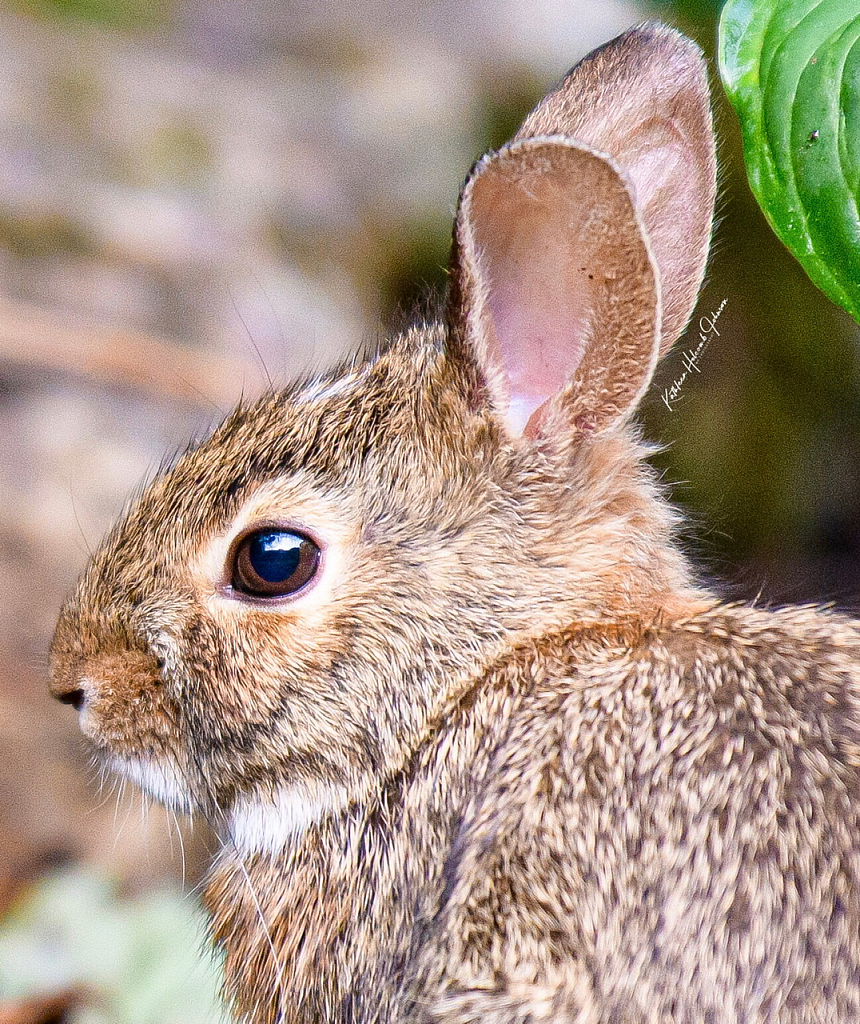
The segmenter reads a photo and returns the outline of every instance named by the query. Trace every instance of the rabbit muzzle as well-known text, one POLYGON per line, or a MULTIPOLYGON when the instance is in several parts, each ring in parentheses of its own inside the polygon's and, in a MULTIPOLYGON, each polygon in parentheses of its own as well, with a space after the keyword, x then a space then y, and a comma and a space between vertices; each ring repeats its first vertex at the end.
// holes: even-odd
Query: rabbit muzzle
POLYGON ((77 616, 70 614, 60 622, 70 627, 68 633, 60 628, 53 650, 51 692, 60 702, 74 707, 78 714, 81 731, 90 740, 102 762, 125 778, 129 778, 162 803, 177 809, 188 810, 192 804, 183 766, 186 760, 179 738, 179 707, 165 680, 162 659, 145 646, 129 643, 128 638, 114 635, 101 638, 98 644, 88 644, 75 635, 77 616), (64 642, 67 636, 73 636, 72 642, 64 642))

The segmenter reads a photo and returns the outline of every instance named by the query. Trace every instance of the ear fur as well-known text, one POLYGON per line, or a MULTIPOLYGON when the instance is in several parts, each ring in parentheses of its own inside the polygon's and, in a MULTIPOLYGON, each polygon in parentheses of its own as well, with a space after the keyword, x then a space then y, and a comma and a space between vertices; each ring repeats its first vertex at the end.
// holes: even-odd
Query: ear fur
POLYGON ((606 429, 631 414, 649 383, 657 358, 675 342, 692 311, 705 268, 715 192, 714 144, 704 64, 696 44, 670 29, 650 23, 627 32, 585 58, 526 119, 513 142, 478 162, 463 189, 456 221, 449 317, 453 333, 477 364, 495 405, 513 435, 546 433, 563 412, 566 428, 606 429))

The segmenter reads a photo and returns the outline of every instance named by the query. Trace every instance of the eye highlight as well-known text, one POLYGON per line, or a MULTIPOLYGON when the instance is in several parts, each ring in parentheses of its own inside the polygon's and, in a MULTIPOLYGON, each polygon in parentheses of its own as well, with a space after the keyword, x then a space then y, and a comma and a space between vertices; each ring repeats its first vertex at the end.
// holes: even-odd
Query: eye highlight
POLYGON ((232 557, 231 586, 237 592, 255 597, 271 598, 287 596, 295 593, 307 585, 317 573, 321 554, 320 549, 312 539, 301 533, 284 528, 266 527, 245 535, 234 548, 232 557))

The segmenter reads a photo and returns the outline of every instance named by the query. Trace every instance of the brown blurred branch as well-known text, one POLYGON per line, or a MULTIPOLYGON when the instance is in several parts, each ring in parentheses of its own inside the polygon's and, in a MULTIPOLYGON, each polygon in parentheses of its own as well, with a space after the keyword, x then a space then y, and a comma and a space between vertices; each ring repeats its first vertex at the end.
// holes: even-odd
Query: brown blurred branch
POLYGON ((240 396, 246 384, 248 392, 260 390, 254 368, 181 343, 137 332, 64 322, 59 316, 36 308, 2 301, 0 305, 0 371, 6 366, 85 377, 102 384, 133 390, 166 399, 197 406, 213 404, 223 409, 232 406, 240 396))

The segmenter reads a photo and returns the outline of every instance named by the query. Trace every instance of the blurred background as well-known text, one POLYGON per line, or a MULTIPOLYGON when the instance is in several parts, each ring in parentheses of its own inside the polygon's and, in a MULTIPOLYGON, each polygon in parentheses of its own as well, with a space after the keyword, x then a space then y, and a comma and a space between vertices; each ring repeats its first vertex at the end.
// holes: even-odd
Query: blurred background
MULTIPOLYGON (((311 368, 323 368, 369 340, 444 283, 452 215, 461 181, 475 156, 507 139, 530 106, 585 52, 645 17, 660 17, 694 36, 713 59, 718 2, 637 3, 618 0, 353 0, 0 0, 0 743, 0 1024, 217 1021, 213 964, 201 956, 195 889, 210 841, 124 793, 100 793, 71 712, 46 697, 46 652, 58 607, 88 555, 133 489, 175 448, 212 427, 236 398, 311 368)), ((655 459, 687 519, 685 544, 729 598, 830 601, 856 609, 860 592, 860 381, 857 326, 819 294, 766 227, 743 178, 738 128, 714 78, 722 173, 720 219, 709 276, 694 322, 722 307, 717 331, 669 410, 659 396, 684 371, 684 341, 664 362, 642 412, 646 433, 664 448, 655 459)))

